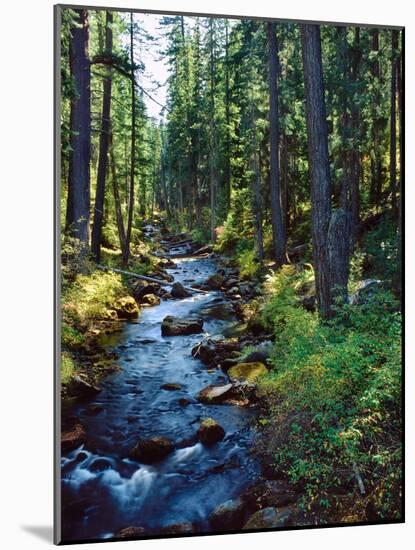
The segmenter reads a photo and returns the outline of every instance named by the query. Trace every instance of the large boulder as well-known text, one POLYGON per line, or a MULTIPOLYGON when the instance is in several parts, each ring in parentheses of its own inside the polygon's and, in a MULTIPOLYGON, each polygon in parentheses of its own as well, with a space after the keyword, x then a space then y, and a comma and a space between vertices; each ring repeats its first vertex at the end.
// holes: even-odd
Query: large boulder
MULTIPOLYGON (((261 527, 254 527, 253 524, 267 524, 268 520, 271 525, 271 528, 282 528, 294 525, 301 515, 297 506, 293 505, 275 508, 265 508, 256 513, 256 518, 251 517, 242 529, 260 528, 261 527), (276 510, 276 516, 272 512, 260 514, 266 510, 276 510)), ((268 527, 265 525, 261 528, 266 528, 268 527)))
POLYGON ((154 294, 147 294, 142 297, 140 301, 140 305, 144 306, 149 307, 155 306, 160 304, 160 298, 154 294))
POLYGON ((126 296, 119 299, 113 304, 113 308, 116 312, 119 319, 132 319, 137 317, 139 313, 139 308, 134 298, 130 296, 126 296))
POLYGON ((162 460, 174 450, 174 445, 172 441, 165 437, 161 436, 155 436, 151 438, 139 441, 131 451, 130 456, 131 458, 140 462, 150 464, 162 460))
POLYGON ((161 328, 161 332, 163 336, 168 336, 187 335, 199 333, 203 331, 203 319, 193 318, 182 319, 172 316, 168 316, 163 319, 161 328))
POLYGON ((84 429, 82 425, 78 423, 74 425, 70 430, 64 431, 61 435, 61 448, 62 452, 68 452, 73 450, 85 443, 86 439, 86 434, 84 429))
POLYGON ((201 421, 198 431, 198 436, 201 443, 207 446, 213 445, 223 439, 225 435, 225 432, 221 425, 212 418, 207 418, 201 421))
POLYGON ((250 510, 255 510, 270 507, 275 507, 279 508, 293 503, 298 499, 298 495, 287 480, 282 479, 278 480, 267 480, 263 482, 256 482, 253 486, 246 490, 242 497, 242 498, 246 505, 250 510))
POLYGON ((251 516, 242 528, 243 530, 272 529, 279 528, 287 526, 292 515, 289 511, 282 509, 279 510, 273 507, 267 507, 256 512, 251 516))
POLYGON ((241 498, 235 498, 227 501, 217 507, 209 517, 212 528, 219 530, 230 530, 239 529, 243 526, 246 506, 241 498))
POLYGON ((146 295, 151 294, 158 295, 161 289, 160 284, 156 283, 152 283, 145 281, 140 280, 138 284, 134 288, 134 294, 135 298, 139 301, 146 295))
POLYGON ((181 283, 177 281, 173 283, 172 287, 171 292, 172 297, 178 299, 189 297, 192 295, 191 292, 187 291, 181 283))
POLYGON ((256 350, 250 353, 245 357, 244 362, 247 363, 258 362, 263 363, 265 364, 269 357, 269 351, 271 350, 266 349, 264 350, 256 350))
POLYGON ((204 283, 205 286, 212 290, 220 290, 224 282, 224 277, 220 273, 216 273, 218 274, 211 275, 204 283))
POLYGON ((211 340, 207 340, 202 342, 201 342, 194 347, 191 352, 192 356, 201 360, 204 364, 209 365, 215 362, 216 354, 216 348, 215 343, 211 340))
POLYGON ((233 338, 221 340, 213 340, 209 339, 201 342, 192 349, 192 356, 201 360, 205 365, 216 365, 220 363, 225 359, 230 357, 234 358, 238 355, 239 357, 240 344, 237 339, 233 338))
POLYGON ((251 362, 247 363, 240 363, 230 368, 227 373, 231 382, 247 382, 253 384, 257 381, 259 377, 264 375, 268 373, 268 369, 263 363, 259 362, 251 362))
POLYGON ((68 394, 73 397, 86 398, 92 397, 98 394, 102 389, 90 383, 85 380, 76 374, 71 380, 68 389, 68 394))
POLYGON ((220 403, 232 396, 232 392, 233 388, 232 384, 227 384, 225 385, 217 385, 219 386, 210 385, 204 388, 199 392, 198 396, 198 400, 203 403, 212 404, 220 403))

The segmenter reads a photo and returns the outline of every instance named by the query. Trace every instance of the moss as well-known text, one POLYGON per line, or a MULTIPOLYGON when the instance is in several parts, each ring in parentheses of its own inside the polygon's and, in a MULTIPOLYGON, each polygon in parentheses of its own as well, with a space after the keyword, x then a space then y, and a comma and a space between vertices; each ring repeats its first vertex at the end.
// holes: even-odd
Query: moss
POLYGON ((228 375, 231 381, 246 381, 250 383, 255 383, 259 377, 263 376, 268 373, 266 366, 260 362, 252 362, 248 363, 240 363, 232 367, 228 371, 228 375))
POLYGON ((61 356, 61 383, 66 386, 71 380, 75 373, 75 366, 73 361, 71 357, 67 352, 63 352, 61 356))

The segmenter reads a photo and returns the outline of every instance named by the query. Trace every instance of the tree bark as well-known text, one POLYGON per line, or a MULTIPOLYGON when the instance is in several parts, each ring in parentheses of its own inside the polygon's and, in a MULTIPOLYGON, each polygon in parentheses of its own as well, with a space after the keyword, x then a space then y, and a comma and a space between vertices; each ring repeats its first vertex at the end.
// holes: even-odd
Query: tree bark
POLYGON ((122 258, 124 266, 128 264, 130 253, 130 246, 134 208, 135 163, 136 131, 136 95, 134 69, 135 65, 134 60, 134 20, 133 11, 130 14, 130 44, 131 82, 131 147, 130 180, 127 226, 125 241, 125 245, 122 258))
POLYGON ((228 21, 226 18, 225 23, 225 109, 226 131, 226 146, 225 169, 226 207, 226 216, 231 209, 231 153, 230 122, 230 93, 229 70, 229 38, 228 21))
POLYGON ((69 57, 70 57, 70 69, 75 91, 71 99, 70 120, 70 144, 71 150, 69 158, 68 192, 66 218, 66 231, 80 241, 83 247, 87 247, 89 243, 90 225, 90 153, 91 123, 90 92, 90 64, 88 52, 89 33, 88 10, 76 10, 78 25, 73 27, 71 33, 69 57))
MULTIPOLYGON (((101 125, 101 130, 99 146, 99 156, 97 176, 97 182, 91 243, 91 251, 94 256, 96 261, 100 262, 100 256, 103 218, 106 180, 108 161, 108 153, 111 106, 111 98, 112 78, 110 73, 104 78, 103 85, 103 95, 101 125)), ((112 54, 112 45, 113 41, 112 34, 112 27, 113 15, 111 11, 106 11, 105 41, 105 52, 110 55, 112 54)))
POLYGON ((391 34, 391 55, 392 59, 391 66, 391 92, 390 99, 391 103, 390 118, 390 185, 392 210, 395 216, 397 212, 397 204, 396 200, 397 192, 396 163, 396 94, 397 72, 397 65, 398 61, 397 57, 398 43, 398 31, 392 29, 391 34))
MULTIPOLYGON (((357 238, 357 232, 360 221, 360 187, 361 165, 360 136, 361 138, 360 121, 360 109, 356 101, 352 101, 352 111, 351 113, 352 123, 353 143, 350 190, 350 206, 351 218, 350 222, 351 228, 350 236, 351 242, 351 248, 353 251, 357 238)), ((360 40, 360 29, 356 26, 354 34, 354 41, 352 57, 351 72, 351 77, 353 84, 357 87, 359 80, 360 67, 362 55, 360 40)))
POLYGON ((269 54, 269 94, 270 148, 270 186, 272 227, 274 254, 277 266, 281 266, 285 262, 286 254, 286 239, 282 213, 279 158, 279 123, 278 72, 278 48, 275 23, 268 22, 267 27, 269 54))
POLYGON ((382 120, 377 112, 377 109, 381 102, 380 83, 380 65, 378 57, 379 53, 379 29, 372 29, 372 49, 375 53, 376 57, 372 62, 371 70, 373 79, 373 83, 375 91, 374 97, 372 101, 373 105, 372 116, 372 141, 373 145, 371 162, 372 172, 371 190, 370 191, 372 203, 378 207, 380 206, 382 190, 382 160, 380 147, 381 143, 382 120))
POLYGON ((120 246, 122 253, 122 257, 124 256, 124 252, 126 239, 124 222, 122 214, 121 205, 121 201, 119 191, 118 181, 116 171, 115 157, 114 152, 112 140, 112 134, 110 137, 111 141, 110 146, 110 159, 112 178, 112 186, 114 201, 116 218, 119 238, 120 246))
POLYGON ((210 37, 210 111, 210 157, 209 161, 210 169, 210 198, 211 220, 211 240, 215 242, 216 236, 215 232, 216 224, 216 194, 217 190, 216 165, 216 138, 215 115, 215 55, 214 51, 213 18, 211 18, 209 27, 210 37))
POLYGON ((311 179, 312 227, 313 254, 317 301, 320 315, 325 319, 331 316, 331 297, 330 260, 327 248, 327 239, 331 213, 330 192, 330 173, 328 151, 328 138, 325 103, 321 51, 320 31, 317 25, 306 24, 301 26, 303 67, 304 73, 309 159, 309 167, 311 179))

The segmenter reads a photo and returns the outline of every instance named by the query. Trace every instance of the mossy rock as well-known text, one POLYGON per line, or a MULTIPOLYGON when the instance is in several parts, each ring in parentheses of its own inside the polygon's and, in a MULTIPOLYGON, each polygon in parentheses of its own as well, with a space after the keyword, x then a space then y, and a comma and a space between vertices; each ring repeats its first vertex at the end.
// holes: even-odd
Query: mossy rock
POLYGON ((256 382, 260 376, 262 376, 268 373, 268 369, 263 363, 259 362, 248 362, 246 363, 240 363, 230 368, 227 373, 231 381, 234 382, 242 381, 243 382, 248 382, 252 384, 256 382))
POLYGON ((148 307, 159 305, 160 303, 160 298, 154 294, 146 294, 141 298, 140 303, 143 306, 150 306, 148 307))
POLYGON ((198 430, 198 436, 201 443, 207 446, 213 445, 224 438, 225 432, 222 426, 216 421, 212 418, 209 417, 202 420, 198 430))
POLYGON ((139 308, 134 298, 130 296, 126 296, 121 298, 116 301, 113 307, 116 312, 119 319, 129 319, 136 318, 139 313, 139 308))

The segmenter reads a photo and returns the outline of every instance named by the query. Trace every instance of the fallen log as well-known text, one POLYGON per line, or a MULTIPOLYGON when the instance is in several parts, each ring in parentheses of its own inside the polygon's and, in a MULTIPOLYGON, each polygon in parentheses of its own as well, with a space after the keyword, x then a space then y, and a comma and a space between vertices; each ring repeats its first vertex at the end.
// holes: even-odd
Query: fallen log
POLYGON ((170 242, 162 243, 163 246, 170 249, 186 245, 187 244, 194 244, 192 239, 187 239, 177 242, 170 242))
MULTIPOLYGON (((99 265, 97 265, 97 268, 104 271, 112 271, 119 274, 132 278, 143 280, 147 282, 156 283, 162 286, 171 286, 173 282, 169 282, 164 280, 158 279, 151 277, 115 268, 99 265)), ((208 292, 201 289, 190 287, 182 287, 186 290, 191 292, 193 291, 197 293, 207 294, 208 292)))

